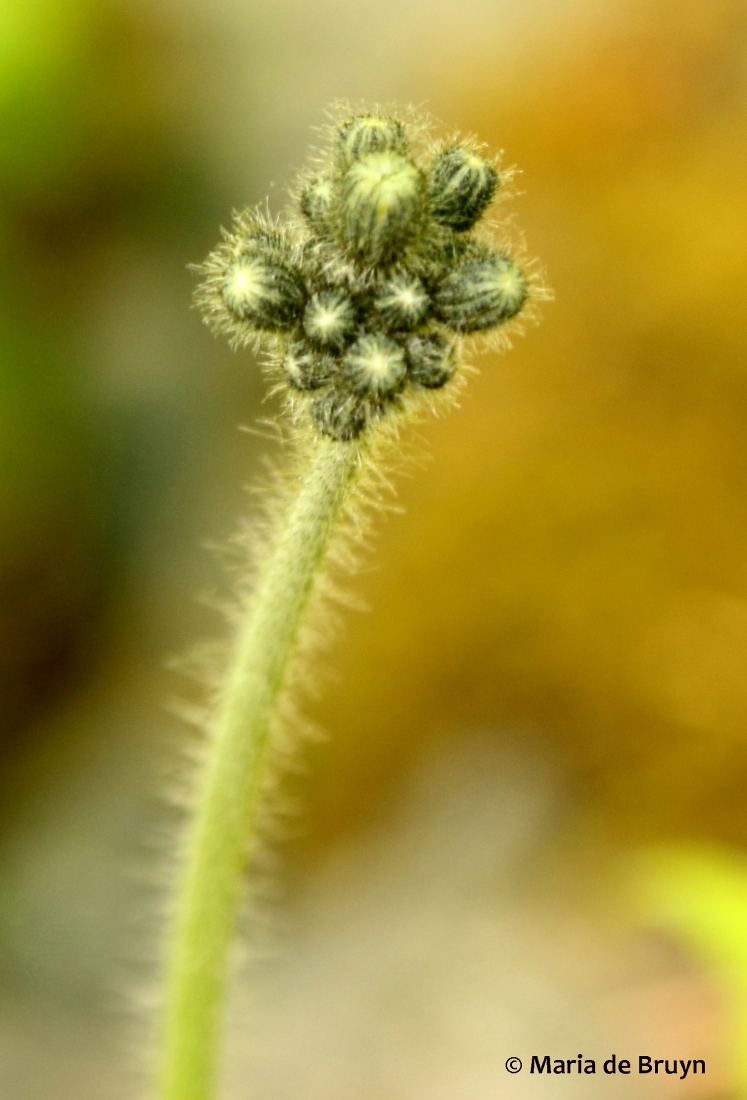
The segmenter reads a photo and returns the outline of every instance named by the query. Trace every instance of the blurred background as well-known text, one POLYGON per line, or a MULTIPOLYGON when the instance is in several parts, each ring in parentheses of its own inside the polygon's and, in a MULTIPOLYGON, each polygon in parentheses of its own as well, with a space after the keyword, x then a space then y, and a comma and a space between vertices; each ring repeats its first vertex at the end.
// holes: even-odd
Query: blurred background
POLYGON ((485 355, 458 411, 417 431, 432 460, 399 483, 403 512, 380 522, 375 554, 353 586, 371 611, 351 614, 325 662, 330 683, 307 711, 328 732, 287 786, 304 811, 288 825, 273 893, 237 977, 225 1086, 230 1100, 381 1100, 633 1096, 736 1100, 747 1096, 747 330, 743 290, 747 276, 747 7, 742 0, 459 0, 357 2, 287 0, 0 0, 0 1095, 11 1100, 128 1100, 141 1094, 131 1003, 148 1004, 159 930, 160 863, 175 816, 161 796, 181 770, 179 745, 190 737, 169 704, 200 695, 169 663, 223 630, 209 603, 228 589, 218 551, 253 505, 246 491, 274 443, 237 429, 271 413, 254 360, 215 341, 190 307, 192 263, 204 258, 233 210, 265 199, 278 212, 327 104, 337 97, 422 104, 449 127, 476 133, 520 169, 516 217, 556 296, 507 356, 485 355), (706 1076, 604 1077, 600 1062, 610 1056, 708 1060, 706 1076), (508 1076, 506 1057, 597 1058, 594 1078, 508 1076))

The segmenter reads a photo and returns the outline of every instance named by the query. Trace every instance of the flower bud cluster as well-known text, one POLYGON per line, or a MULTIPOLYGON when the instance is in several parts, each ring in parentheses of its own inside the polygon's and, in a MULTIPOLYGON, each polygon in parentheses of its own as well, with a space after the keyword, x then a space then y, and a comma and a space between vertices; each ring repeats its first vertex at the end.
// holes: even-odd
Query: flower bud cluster
POLYGON ((317 174, 301 183, 296 210, 287 228, 279 228, 257 213, 240 216, 235 230, 202 267, 206 277, 199 298, 211 323, 241 344, 259 336, 271 336, 273 361, 278 365, 286 388, 308 403, 312 422, 320 433, 339 441, 355 440, 373 421, 402 406, 407 393, 437 390, 447 385, 457 369, 461 336, 492 331, 517 316, 528 298, 528 279, 510 256, 493 248, 481 234, 479 225, 500 183, 496 167, 468 142, 458 142, 416 157, 406 124, 389 114, 357 114, 337 126, 331 147, 317 174))

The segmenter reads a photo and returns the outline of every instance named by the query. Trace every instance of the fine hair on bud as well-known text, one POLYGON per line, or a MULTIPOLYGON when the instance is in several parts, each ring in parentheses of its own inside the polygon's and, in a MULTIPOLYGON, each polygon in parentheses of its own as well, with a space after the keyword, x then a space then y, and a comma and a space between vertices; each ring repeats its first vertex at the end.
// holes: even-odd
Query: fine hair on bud
POLYGON ((355 391, 377 399, 389 397, 401 387, 406 375, 407 367, 404 349, 393 340, 381 334, 370 334, 362 337, 351 346, 342 362, 342 372, 345 379, 355 391))
POLYGON ((321 434, 339 442, 349 442, 359 437, 369 421, 370 409, 364 397, 353 392, 330 389, 316 396, 311 407, 311 414, 314 423, 321 434))
POLYGON ((410 336, 404 343, 410 378, 413 383, 428 389, 440 389, 453 377, 457 364, 454 343, 438 333, 410 336))
POLYGON ((336 369, 335 361, 331 356, 322 354, 305 340, 293 340, 287 345, 282 361, 282 367, 286 380, 293 389, 300 391, 308 391, 315 390, 327 385, 333 380, 336 369))
POLYGON ((335 193, 331 179, 321 178, 312 181, 301 193, 299 203, 301 211, 315 229, 324 231, 328 226, 332 211, 335 193))
POLYGON ((430 307, 430 300, 422 280, 416 276, 404 272, 384 281, 376 290, 373 304, 378 314, 389 328, 406 331, 415 327, 424 320, 430 307))
POLYGON ((221 289, 222 297, 228 310, 235 318, 246 322, 260 330, 271 331, 281 330, 292 325, 305 300, 303 283, 295 272, 287 265, 258 253, 241 257, 227 268, 221 289))
POLYGON ((429 186, 432 214, 435 220, 457 232, 462 233, 472 228, 486 210, 493 198, 498 184, 497 172, 486 159, 462 146, 456 146, 443 151, 435 159, 431 168, 429 186))
POLYGON ((281 262, 286 258, 288 242, 283 233, 275 226, 270 223, 266 224, 253 222, 238 236, 237 247, 237 256, 242 258, 254 255, 259 255, 268 260, 276 260, 281 262))
POLYGON ((342 176, 338 212, 338 230, 340 241, 347 252, 361 263, 376 265, 388 263, 405 250, 420 229, 425 205, 425 190, 423 174, 416 165, 402 155, 387 152, 371 154, 353 163, 342 176))
POLYGON ((403 125, 394 118, 363 115, 348 119, 340 129, 337 146, 338 159, 343 166, 347 166, 353 162, 374 153, 393 152, 405 155, 407 151, 407 142, 403 125))
POLYGON ((324 348, 341 349, 355 330, 356 322, 356 307, 351 297, 341 290, 329 289, 313 294, 309 299, 304 312, 303 321, 304 332, 312 342, 324 348))
POLYGON ((497 254, 488 259, 469 261, 456 267, 445 275, 434 294, 434 308, 440 319, 457 332, 468 333, 488 330, 509 320, 520 311, 528 296, 527 281, 518 266, 506 255, 497 254))

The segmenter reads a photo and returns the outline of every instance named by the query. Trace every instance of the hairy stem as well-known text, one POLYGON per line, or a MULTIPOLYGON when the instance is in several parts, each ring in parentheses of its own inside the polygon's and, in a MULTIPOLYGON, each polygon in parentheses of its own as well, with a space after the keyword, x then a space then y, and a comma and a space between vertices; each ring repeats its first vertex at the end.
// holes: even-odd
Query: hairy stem
POLYGON ((183 876, 177 902, 167 983, 164 1043, 159 1100, 213 1100, 228 977, 228 958, 243 893, 243 880, 256 829, 257 810, 266 773, 272 716, 298 636, 299 625, 336 521, 361 461, 360 447, 321 439, 268 554, 267 562, 236 638, 234 655, 219 698, 193 825, 185 852, 183 876))

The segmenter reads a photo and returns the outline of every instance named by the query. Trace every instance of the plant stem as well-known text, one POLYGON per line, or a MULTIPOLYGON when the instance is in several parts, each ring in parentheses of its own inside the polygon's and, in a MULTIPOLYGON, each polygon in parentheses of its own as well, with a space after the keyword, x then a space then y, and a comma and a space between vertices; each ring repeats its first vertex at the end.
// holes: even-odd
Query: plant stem
POLYGON ((266 774, 272 718, 297 639, 300 622, 337 518, 361 462, 361 449, 356 445, 319 439, 295 497, 272 544, 253 597, 238 628, 233 658, 219 697, 192 829, 185 850, 183 876, 177 900, 167 984, 159 1100, 213 1100, 228 980, 228 959, 243 891, 245 869, 254 844, 258 806, 266 774))

